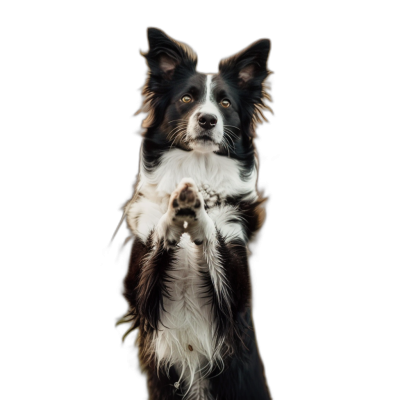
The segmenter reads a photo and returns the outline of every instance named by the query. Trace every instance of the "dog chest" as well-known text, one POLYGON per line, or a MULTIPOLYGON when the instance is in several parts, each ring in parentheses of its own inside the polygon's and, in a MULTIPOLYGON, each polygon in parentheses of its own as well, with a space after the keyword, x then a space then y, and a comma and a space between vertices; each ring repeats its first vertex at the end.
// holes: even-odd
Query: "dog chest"
POLYGON ((222 157, 213 153, 207 154, 203 154, 195 152, 189 152, 178 149, 172 149, 164 154, 159 165, 151 169, 141 168, 141 179, 144 186, 147 184, 154 185, 159 196, 162 197, 169 195, 174 191, 177 185, 183 178, 188 177, 192 178, 196 183, 206 202, 210 206, 214 205, 218 200, 222 200, 228 196, 233 196, 243 194, 248 194, 248 199, 253 199, 256 195, 255 189, 257 172, 256 169, 244 179, 241 174, 241 167, 237 160, 226 157, 222 157))

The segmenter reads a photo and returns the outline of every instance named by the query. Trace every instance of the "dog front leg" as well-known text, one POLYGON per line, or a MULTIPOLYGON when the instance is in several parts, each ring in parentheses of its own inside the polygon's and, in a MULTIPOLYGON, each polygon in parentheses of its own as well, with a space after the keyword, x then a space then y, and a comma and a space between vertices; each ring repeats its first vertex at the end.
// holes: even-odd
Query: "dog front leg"
POLYGON ((180 183, 177 190, 178 194, 171 203, 176 217, 184 221, 184 229, 190 236, 192 241, 198 246, 199 263, 205 265, 204 283, 205 295, 210 297, 214 314, 214 319, 216 323, 215 328, 216 346, 223 344, 223 338, 232 333, 234 328, 232 315, 234 311, 233 306, 234 301, 231 287, 230 276, 228 276, 227 269, 229 262, 229 258, 224 259, 221 255, 220 250, 223 250, 224 240, 214 223, 205 210, 203 197, 198 190, 194 181, 189 178, 184 178, 180 183))
MULTIPOLYGON (((139 277, 135 295, 138 312, 153 329, 157 329, 159 325, 161 313, 164 306, 164 299, 169 297, 169 291, 168 284, 171 280, 170 272, 176 258, 179 243, 182 235, 186 230, 187 224, 185 224, 188 211, 193 216, 192 208, 200 208, 200 200, 192 198, 187 191, 187 185, 183 181, 171 195, 169 201, 167 211, 161 216, 149 235, 146 242, 147 253, 143 258, 139 267, 139 277)), ((140 227, 140 219, 136 225, 140 227)), ((143 216, 148 219, 151 218, 143 216)))

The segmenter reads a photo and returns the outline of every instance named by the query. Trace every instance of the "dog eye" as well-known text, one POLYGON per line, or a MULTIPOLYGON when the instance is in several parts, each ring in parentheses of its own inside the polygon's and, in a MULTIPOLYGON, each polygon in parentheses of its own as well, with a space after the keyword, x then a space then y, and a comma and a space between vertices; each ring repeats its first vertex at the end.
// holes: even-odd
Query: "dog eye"
POLYGON ((228 108, 231 104, 229 100, 227 99, 223 99, 220 103, 224 108, 228 108))
POLYGON ((182 102, 184 103, 188 103, 192 101, 192 100, 191 96, 187 95, 184 95, 181 99, 182 102))

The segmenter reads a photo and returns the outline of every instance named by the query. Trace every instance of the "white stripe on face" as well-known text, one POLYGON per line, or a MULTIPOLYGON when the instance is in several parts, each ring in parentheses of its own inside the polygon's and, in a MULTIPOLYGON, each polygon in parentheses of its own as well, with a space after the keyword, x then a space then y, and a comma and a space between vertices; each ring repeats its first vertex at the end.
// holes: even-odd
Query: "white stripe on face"
POLYGON ((213 88, 214 86, 212 74, 207 74, 205 82, 204 95, 200 104, 193 112, 189 120, 187 131, 187 139, 192 140, 199 136, 204 132, 203 128, 199 125, 198 120, 200 114, 213 114, 217 119, 217 123, 214 128, 209 131, 213 140, 215 143, 209 142, 191 142, 191 147, 195 150, 204 151, 214 151, 218 150, 218 146, 214 143, 220 144, 223 137, 223 117, 213 96, 213 88))
POLYGON ((207 74, 206 81, 206 97, 207 97, 211 99, 211 95, 212 89, 211 91, 212 80, 212 76, 211 74, 207 74))
POLYGON ((205 85, 205 99, 204 103, 200 108, 199 112, 204 113, 208 113, 217 116, 219 122, 222 122, 222 116, 218 108, 218 106, 213 96, 213 92, 212 90, 214 85, 213 84, 212 79, 213 77, 210 73, 207 77, 205 85))

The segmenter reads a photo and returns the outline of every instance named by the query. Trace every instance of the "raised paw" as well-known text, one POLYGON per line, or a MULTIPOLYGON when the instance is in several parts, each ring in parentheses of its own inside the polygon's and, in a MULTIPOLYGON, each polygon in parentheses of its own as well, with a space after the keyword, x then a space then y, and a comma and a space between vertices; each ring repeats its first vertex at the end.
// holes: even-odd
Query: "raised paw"
POLYGON ((170 200, 170 211, 172 214, 172 221, 185 221, 189 223, 191 221, 197 221, 198 215, 201 210, 203 206, 203 201, 202 196, 199 192, 193 180, 189 178, 184 178, 179 184, 176 190, 172 194, 170 200))

